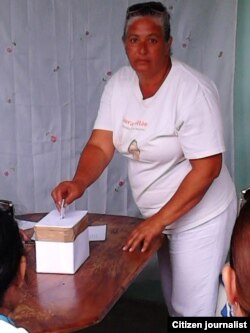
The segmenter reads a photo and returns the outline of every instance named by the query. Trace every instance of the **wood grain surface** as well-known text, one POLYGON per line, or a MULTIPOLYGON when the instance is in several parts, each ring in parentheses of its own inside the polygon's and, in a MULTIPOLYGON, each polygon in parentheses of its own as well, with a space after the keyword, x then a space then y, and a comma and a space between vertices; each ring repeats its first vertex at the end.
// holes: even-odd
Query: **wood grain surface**
MULTIPOLYGON (((90 256, 74 275, 60 274, 52 274, 36 273, 35 268, 35 244, 25 244, 28 266, 25 286, 23 290, 22 300, 14 312, 13 317, 18 326, 24 327, 31 333, 62 333, 73 332, 95 324, 102 320, 104 317, 146 265, 154 253, 158 250, 162 243, 161 237, 155 241, 151 249, 142 254, 139 249, 132 253, 124 252, 122 248, 129 234, 137 223, 142 223, 140 219, 131 217, 96 214, 88 214, 89 221, 89 225, 94 225, 107 224, 107 237, 105 241, 90 242, 90 256)), ((39 221, 45 214, 30 214, 17 217, 33 221, 39 221)))

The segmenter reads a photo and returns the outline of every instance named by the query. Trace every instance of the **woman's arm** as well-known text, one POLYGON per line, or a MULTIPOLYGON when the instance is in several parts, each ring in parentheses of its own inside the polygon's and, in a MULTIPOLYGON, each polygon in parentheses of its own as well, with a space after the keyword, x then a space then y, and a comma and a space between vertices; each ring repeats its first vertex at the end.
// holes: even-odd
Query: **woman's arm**
POLYGON ((200 159, 190 160, 192 168, 190 172, 186 176, 173 196, 157 213, 143 222, 136 228, 132 232, 126 244, 123 249, 125 250, 134 251, 136 247, 142 244, 141 252, 146 251, 153 239, 161 234, 165 227, 171 224, 184 215, 200 202, 208 189, 214 180, 220 173, 222 162, 222 154, 215 155, 200 159))
POLYGON ((111 160, 113 156, 115 148, 114 147, 112 137, 112 132, 104 130, 93 130, 92 134, 81 155, 73 180, 74 181, 81 183, 84 188, 86 188, 90 185, 99 177, 111 160))
POLYGON ((54 188, 51 194, 59 210, 62 199, 65 199, 65 204, 68 205, 78 198, 83 195, 84 191, 99 177, 111 160, 113 156, 115 149, 113 143, 112 132, 104 130, 93 130, 91 136, 83 150, 81 154, 75 174, 71 181, 64 181, 54 188))

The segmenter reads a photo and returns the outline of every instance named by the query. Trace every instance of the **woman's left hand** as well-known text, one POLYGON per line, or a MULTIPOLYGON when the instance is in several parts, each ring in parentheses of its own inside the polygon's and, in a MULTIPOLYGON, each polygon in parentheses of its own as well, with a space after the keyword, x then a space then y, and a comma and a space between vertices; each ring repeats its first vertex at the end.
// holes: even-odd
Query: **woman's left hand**
POLYGON ((133 252, 137 247, 141 247, 141 252, 145 252, 149 248, 153 241, 155 239, 161 235, 165 227, 164 225, 160 223, 160 220, 153 216, 152 217, 146 220, 141 223, 133 230, 128 239, 126 244, 123 248, 124 252, 125 251, 133 252))
POLYGON ((141 246, 141 252, 145 252, 150 246, 153 240, 160 235, 166 226, 172 224, 199 203, 214 180, 220 173, 222 162, 222 154, 217 154, 215 155, 199 159, 190 160, 191 168, 190 172, 186 175, 175 193, 171 199, 154 215, 143 222, 137 227, 134 230, 129 237, 126 244, 123 248, 123 250, 132 252, 139 246, 141 246))

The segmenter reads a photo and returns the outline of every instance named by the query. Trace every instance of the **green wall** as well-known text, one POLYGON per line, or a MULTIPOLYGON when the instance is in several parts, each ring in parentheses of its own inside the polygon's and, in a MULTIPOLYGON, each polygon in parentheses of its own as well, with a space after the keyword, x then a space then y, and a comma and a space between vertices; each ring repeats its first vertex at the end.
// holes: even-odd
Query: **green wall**
POLYGON ((235 181, 238 192, 245 187, 250 186, 250 21, 249 17, 250 13, 250 0, 238 0, 238 11, 237 30, 236 53, 236 61, 235 82, 234 87, 235 91, 234 100, 234 127, 235 149, 235 181))

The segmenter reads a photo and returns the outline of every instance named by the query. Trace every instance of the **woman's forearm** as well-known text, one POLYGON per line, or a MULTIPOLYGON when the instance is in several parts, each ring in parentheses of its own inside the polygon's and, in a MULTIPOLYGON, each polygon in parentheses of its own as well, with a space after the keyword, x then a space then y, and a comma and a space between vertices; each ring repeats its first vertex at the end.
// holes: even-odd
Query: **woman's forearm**
POLYGON ((88 143, 84 149, 80 157, 79 161, 73 180, 81 184, 85 189, 98 179, 98 178, 102 173, 111 160, 113 155, 108 155, 98 146, 88 143))

